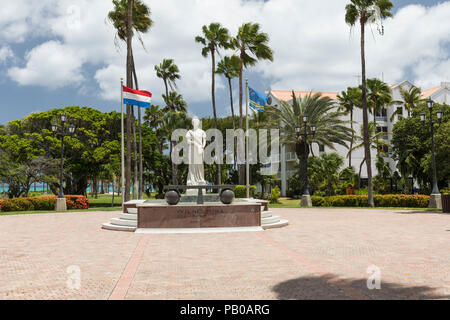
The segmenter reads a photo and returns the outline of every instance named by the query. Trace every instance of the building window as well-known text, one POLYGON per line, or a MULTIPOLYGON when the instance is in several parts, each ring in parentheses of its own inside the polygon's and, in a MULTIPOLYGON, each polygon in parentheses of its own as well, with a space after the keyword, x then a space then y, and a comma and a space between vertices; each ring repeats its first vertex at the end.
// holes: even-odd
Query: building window
POLYGON ((386 126, 382 126, 384 127, 377 126, 376 131, 378 133, 383 132, 387 134, 388 130, 388 127, 386 126))
POLYGON ((404 115, 403 114, 403 107, 399 106, 401 107, 397 107, 397 112, 396 113, 400 116, 404 115))
POLYGON ((379 112, 381 111, 376 111, 376 117, 387 117, 387 112, 386 108, 382 108, 381 113, 379 112))
POLYGON ((379 149, 380 153, 382 153, 382 156, 385 157, 389 157, 389 147, 387 146, 380 146, 379 149))
POLYGON ((320 153, 325 152, 325 146, 320 144, 319 145, 319 151, 320 153))

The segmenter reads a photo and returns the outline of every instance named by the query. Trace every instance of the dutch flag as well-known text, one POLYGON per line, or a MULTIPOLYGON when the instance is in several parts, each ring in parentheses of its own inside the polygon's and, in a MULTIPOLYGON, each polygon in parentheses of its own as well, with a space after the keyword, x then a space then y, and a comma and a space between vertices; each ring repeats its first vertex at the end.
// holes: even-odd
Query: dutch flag
POLYGON ((148 92, 149 91, 138 90, 132 89, 125 86, 123 86, 123 104, 128 105, 132 105, 137 106, 143 108, 149 108, 151 105, 151 101, 152 93, 148 92))

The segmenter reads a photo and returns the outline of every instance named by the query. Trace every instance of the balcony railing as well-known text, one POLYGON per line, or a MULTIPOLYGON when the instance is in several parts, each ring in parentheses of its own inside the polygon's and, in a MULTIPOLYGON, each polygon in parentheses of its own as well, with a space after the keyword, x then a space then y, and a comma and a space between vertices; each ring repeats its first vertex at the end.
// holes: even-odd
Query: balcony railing
POLYGON ((379 121, 382 122, 387 122, 388 120, 387 116, 377 116, 375 117, 377 122, 379 121))

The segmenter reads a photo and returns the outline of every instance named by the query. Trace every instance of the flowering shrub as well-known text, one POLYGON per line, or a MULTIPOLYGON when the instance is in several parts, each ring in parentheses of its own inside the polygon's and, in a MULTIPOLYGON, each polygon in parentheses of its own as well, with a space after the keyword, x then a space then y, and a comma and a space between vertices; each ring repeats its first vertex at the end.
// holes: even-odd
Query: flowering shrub
MULTIPOLYGON (((429 203, 429 196, 421 195, 412 195, 395 194, 391 195, 374 195, 374 202, 376 207, 407 207, 426 208, 429 203)), ((311 197, 313 206, 320 207, 368 207, 368 195, 341 195, 339 196, 321 197, 315 196, 311 197)))
MULTIPOLYGON (((46 196, 44 197, 39 197, 17 198, 10 199, 0 200, 0 212, 20 211, 47 210, 54 210, 56 200, 56 196, 46 196)), ((85 196, 79 195, 65 195, 67 207, 67 209, 89 209, 89 200, 85 196)))

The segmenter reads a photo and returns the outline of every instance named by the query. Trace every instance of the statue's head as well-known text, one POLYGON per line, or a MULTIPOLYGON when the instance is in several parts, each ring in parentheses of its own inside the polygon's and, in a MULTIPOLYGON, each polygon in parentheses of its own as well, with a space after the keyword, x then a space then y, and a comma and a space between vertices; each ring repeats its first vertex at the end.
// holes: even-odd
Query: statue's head
POLYGON ((198 129, 200 126, 200 119, 199 121, 198 117, 194 116, 192 119, 192 123, 193 127, 194 130, 198 129))

